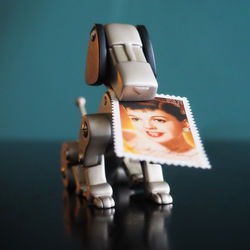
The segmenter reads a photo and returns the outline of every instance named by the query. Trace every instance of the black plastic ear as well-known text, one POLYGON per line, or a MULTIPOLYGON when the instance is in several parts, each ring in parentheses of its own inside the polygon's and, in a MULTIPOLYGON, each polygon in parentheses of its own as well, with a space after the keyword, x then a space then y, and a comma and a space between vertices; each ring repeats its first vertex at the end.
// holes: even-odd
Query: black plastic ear
POLYGON ((89 43, 87 59, 86 66, 85 78, 86 82, 90 85, 99 85, 103 83, 105 83, 106 79, 107 59, 107 51, 106 38, 104 28, 102 24, 94 24, 90 34, 90 39, 89 43))
POLYGON ((142 43, 143 47, 143 51, 147 61, 150 65, 155 76, 156 78, 156 67, 154 54, 152 44, 150 40, 148 32, 145 26, 143 25, 137 25, 136 27, 139 33, 142 43))

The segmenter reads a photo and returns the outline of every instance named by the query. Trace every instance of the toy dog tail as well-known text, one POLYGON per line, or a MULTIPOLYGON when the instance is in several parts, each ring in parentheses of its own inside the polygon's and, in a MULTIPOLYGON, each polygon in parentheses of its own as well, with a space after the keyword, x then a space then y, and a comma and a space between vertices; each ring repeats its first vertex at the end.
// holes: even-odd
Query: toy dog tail
POLYGON ((82 97, 78 97, 75 101, 75 103, 79 109, 81 116, 83 116, 87 114, 86 107, 85 109, 86 99, 82 97))

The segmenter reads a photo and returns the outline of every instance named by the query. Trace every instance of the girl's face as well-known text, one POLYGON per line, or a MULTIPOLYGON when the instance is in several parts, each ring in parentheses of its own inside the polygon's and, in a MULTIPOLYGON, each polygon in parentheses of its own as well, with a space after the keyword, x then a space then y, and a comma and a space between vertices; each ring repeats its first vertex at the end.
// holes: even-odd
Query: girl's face
POLYGON ((163 143, 171 140, 181 135, 184 127, 183 122, 177 121, 176 117, 162 110, 158 109, 154 110, 146 109, 136 109, 126 108, 128 115, 132 121, 135 128, 144 134, 148 138, 154 141, 159 143, 163 143))

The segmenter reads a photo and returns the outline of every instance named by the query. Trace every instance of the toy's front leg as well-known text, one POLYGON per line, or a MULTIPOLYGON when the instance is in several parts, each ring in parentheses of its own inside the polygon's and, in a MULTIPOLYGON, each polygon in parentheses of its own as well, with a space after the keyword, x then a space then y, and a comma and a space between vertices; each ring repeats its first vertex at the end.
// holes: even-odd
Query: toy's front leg
POLYGON ((168 184, 164 180, 161 165, 157 164, 151 164, 147 162, 143 162, 142 164, 142 168, 144 176, 145 186, 145 191, 151 200, 152 200, 158 204, 170 204, 174 201, 173 200, 170 194, 170 188, 168 184))
POLYGON ((113 191, 111 186, 107 183, 105 171, 104 161, 104 157, 102 154, 101 159, 101 163, 97 165, 90 167, 85 167, 84 171, 87 189, 86 190, 83 194, 86 198, 89 201, 93 203, 96 207, 103 208, 110 208, 116 206, 112 197, 113 191))
POLYGON ((94 204, 96 206, 100 208, 109 208, 114 207, 115 204, 112 195, 113 192, 111 186, 107 183, 105 171, 104 154, 108 145, 111 141, 112 136, 111 133, 111 122, 109 114, 91 114, 83 116, 80 130, 79 141, 79 160, 83 165, 86 185, 86 189, 83 193, 87 200, 94 204))

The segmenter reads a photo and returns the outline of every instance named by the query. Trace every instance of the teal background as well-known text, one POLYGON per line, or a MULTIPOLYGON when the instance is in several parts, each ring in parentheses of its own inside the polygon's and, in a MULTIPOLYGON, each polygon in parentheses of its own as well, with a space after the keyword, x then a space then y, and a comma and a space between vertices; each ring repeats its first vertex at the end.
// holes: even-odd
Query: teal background
POLYGON ((84 82, 85 61, 87 50, 90 29, 94 23, 110 23, 115 22, 135 24, 144 24, 148 29, 154 49, 156 61, 159 87, 159 93, 184 96, 189 99, 198 127, 203 138, 211 140, 250 140, 250 97, 249 77, 250 55, 250 1, 214 1, 192 1, 184 0, 170 1, 120 0, 98 1, 56 0, 52 1, 0 0, 0 140, 23 140, 44 139, 61 140, 77 138, 80 121, 80 115, 74 104, 74 99, 79 96, 84 96, 87 100, 87 109, 90 114, 97 111, 105 87, 88 87, 84 82))

